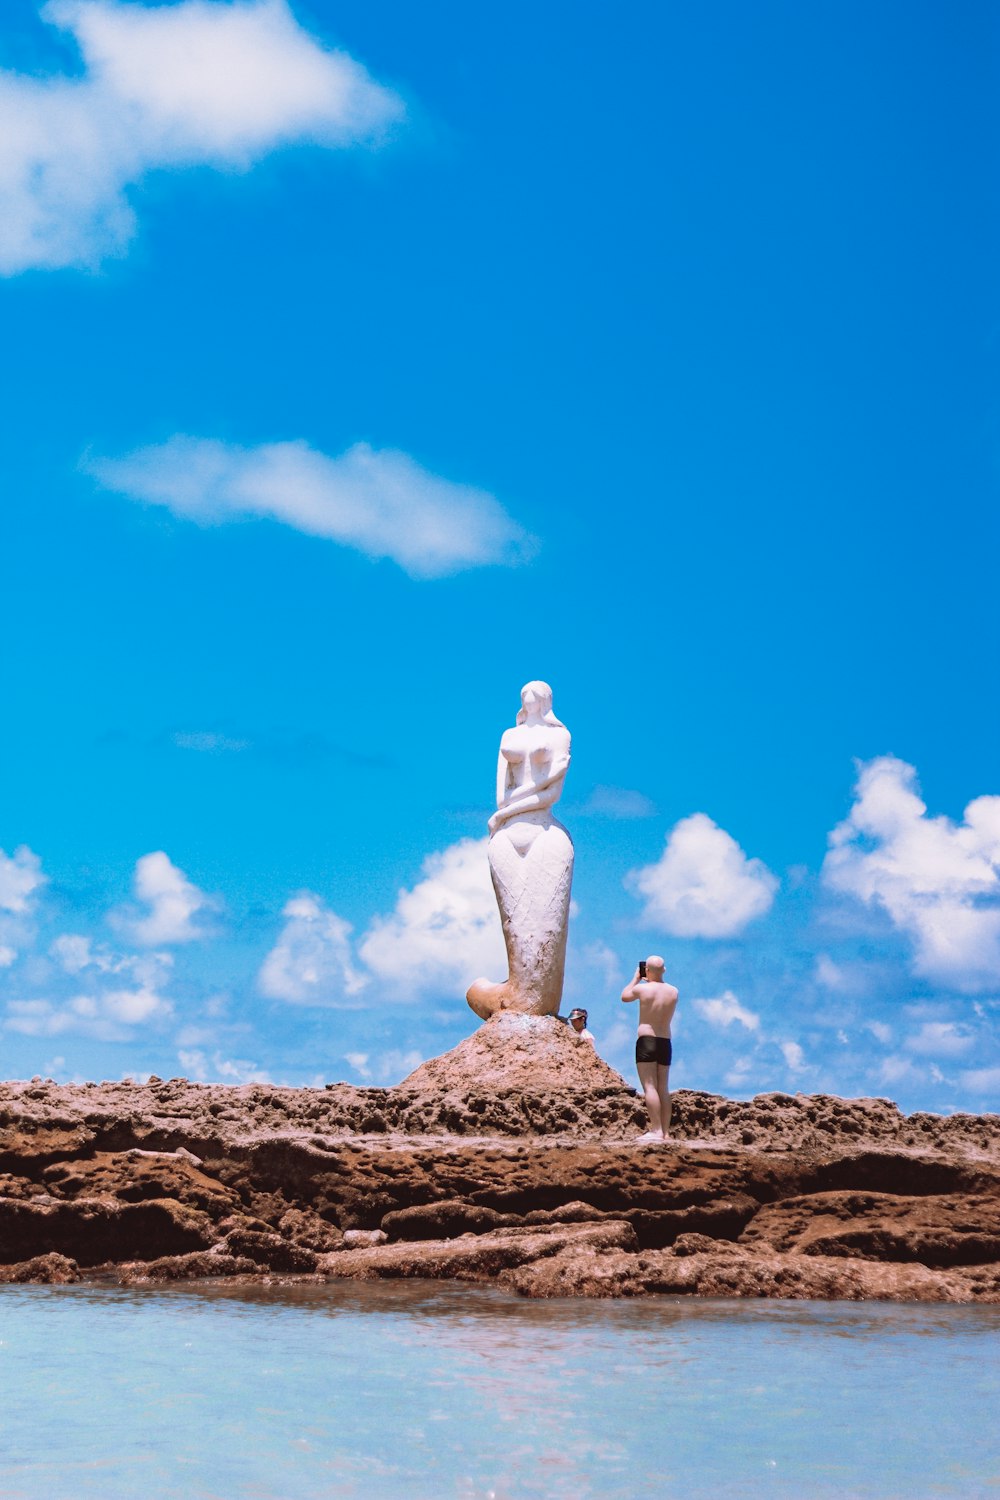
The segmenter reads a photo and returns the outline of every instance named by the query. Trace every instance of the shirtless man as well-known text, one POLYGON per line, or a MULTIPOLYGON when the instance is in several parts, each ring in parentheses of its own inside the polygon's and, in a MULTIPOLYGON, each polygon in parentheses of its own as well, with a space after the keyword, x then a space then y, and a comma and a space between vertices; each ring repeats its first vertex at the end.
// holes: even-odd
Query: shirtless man
POLYGON ((667 1138, 671 1119, 671 1101, 668 1084, 669 1068, 672 1058, 671 1025, 678 999, 678 990, 664 981, 664 960, 656 954, 637 967, 632 980, 621 992, 622 1003, 640 1002, 636 1049, 636 1064, 649 1118, 650 1129, 638 1138, 639 1143, 661 1142, 667 1138))

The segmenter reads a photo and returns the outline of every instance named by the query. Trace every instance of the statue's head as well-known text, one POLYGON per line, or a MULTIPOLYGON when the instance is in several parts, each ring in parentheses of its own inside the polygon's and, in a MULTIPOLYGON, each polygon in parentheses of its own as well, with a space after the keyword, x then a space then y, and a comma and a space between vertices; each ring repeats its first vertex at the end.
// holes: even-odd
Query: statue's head
POLYGON ((565 727, 555 716, 552 710, 553 693, 549 684, 539 680, 532 680, 521 689, 521 707, 516 716, 516 724, 523 724, 531 717, 552 726, 565 727))

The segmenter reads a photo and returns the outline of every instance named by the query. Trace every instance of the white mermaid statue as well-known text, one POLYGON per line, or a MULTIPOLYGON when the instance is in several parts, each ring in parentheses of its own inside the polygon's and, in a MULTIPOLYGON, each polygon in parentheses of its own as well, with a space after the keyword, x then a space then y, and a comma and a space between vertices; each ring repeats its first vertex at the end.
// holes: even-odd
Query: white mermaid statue
POLYGON ((484 1020, 503 1009, 537 1015, 557 1015, 562 994, 574 852, 569 834, 551 810, 560 797, 570 760, 571 735, 552 710, 552 690, 545 682, 531 681, 523 689, 515 726, 502 733, 497 770, 497 810, 489 820, 488 858, 506 945, 509 973, 504 983, 478 979, 467 990, 468 1005, 484 1020))

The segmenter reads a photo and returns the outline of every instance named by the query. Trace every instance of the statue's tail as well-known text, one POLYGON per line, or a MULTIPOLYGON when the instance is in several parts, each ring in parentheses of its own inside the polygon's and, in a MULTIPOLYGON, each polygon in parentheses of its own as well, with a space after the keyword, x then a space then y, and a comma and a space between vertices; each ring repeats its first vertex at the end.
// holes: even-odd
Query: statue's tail
POLYGON ((508 985, 504 983, 493 983, 484 978, 479 978, 469 987, 466 997, 468 1005, 482 1020, 486 1020, 504 1007, 503 1001, 508 985))
POLYGON ((466 999, 471 1009, 484 1021, 501 1011, 512 1011, 524 1014, 544 1015, 558 1013, 558 999, 554 1005, 550 1000, 520 989, 514 979, 496 983, 483 979, 477 979, 467 991, 466 999))

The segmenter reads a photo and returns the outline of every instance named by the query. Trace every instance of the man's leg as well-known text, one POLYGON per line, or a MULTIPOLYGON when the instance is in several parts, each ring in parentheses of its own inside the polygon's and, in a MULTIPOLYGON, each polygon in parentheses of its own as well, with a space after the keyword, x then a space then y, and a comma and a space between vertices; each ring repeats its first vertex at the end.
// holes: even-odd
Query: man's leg
POLYGON ((662 1138, 662 1129, 660 1107, 660 1098, 657 1085, 658 1064, 651 1062, 637 1062, 637 1070, 645 1101, 650 1127, 648 1136, 662 1138))
POLYGON ((668 1135, 670 1127, 672 1114, 672 1102, 669 1090, 669 1065, 657 1065, 656 1089, 658 1096, 659 1114, 664 1138, 668 1135))

